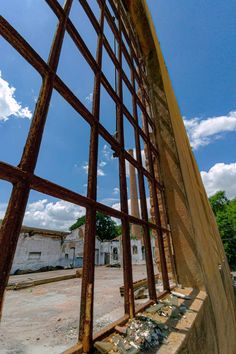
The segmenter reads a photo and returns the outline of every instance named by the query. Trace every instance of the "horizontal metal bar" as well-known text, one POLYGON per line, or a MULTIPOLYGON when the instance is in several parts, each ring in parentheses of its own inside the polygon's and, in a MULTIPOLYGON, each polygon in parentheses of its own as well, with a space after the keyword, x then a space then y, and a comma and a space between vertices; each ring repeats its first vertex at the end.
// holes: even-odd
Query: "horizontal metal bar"
MULTIPOLYGON (((93 342, 99 341, 103 340, 113 333, 115 332, 115 327, 118 326, 123 326, 128 322, 129 318, 129 316, 125 315, 116 321, 105 327, 94 335, 93 342)), ((82 345, 83 344, 79 343, 72 347, 62 353, 63 354, 82 354, 82 345)), ((136 307, 135 311, 135 315, 146 310, 145 309, 153 305, 155 301, 151 300, 147 301, 147 302, 136 307)), ((163 298, 170 293, 169 292, 169 291, 164 291, 160 293, 159 293, 157 297, 158 299, 159 300, 163 298)), ((171 287, 170 291, 171 289, 172 290, 176 287, 171 287)))
MULTIPOLYGON (((126 218, 128 219, 129 223, 132 223, 140 225, 146 225, 153 229, 157 230, 161 229, 158 225, 148 222, 130 215, 118 210, 114 209, 99 202, 95 202, 95 201, 87 197, 83 196, 64 187, 56 184, 43 178, 33 175, 32 174, 22 170, 20 168, 12 166, 4 162, 0 162, 0 179, 7 181, 14 184, 20 181, 26 181, 30 183, 30 188, 37 191, 51 196, 57 198, 62 199, 69 202, 86 208, 91 207, 95 207, 99 211, 103 212, 106 214, 119 219, 126 218)), ((161 228, 165 232, 169 232, 169 229, 161 228)))
POLYGON ((93 12, 88 4, 88 2, 84 0, 79 0, 79 1, 88 17, 94 28, 98 35, 101 32, 101 28, 99 23, 96 18, 93 12))
POLYGON ((59 2, 54 0, 45 0, 49 6, 55 14, 59 19, 59 20, 64 18, 65 17, 65 13, 59 2))
MULTIPOLYGON (((38 54, 34 50, 8 22, 2 17, 0 17, 0 32, 3 36, 34 68, 43 76, 44 76, 51 71, 49 67, 38 54)), ((91 126, 94 120, 92 115, 89 111, 58 76, 55 77, 54 86, 55 88, 87 121, 91 126)), ((86 60, 88 60, 92 67, 95 71, 99 69, 96 62, 76 30, 72 23, 68 19, 68 28, 73 39, 76 43, 84 56, 86 60)), ((102 74, 102 81, 105 87, 112 97, 117 104, 121 103, 119 98, 109 83, 104 74, 102 74)), ((132 125, 137 124, 128 110, 124 106, 124 113, 129 120, 132 125)), ((143 130, 138 126, 139 132, 143 139, 143 140, 147 142, 147 137, 143 130)), ((154 147, 153 145, 153 150, 158 153, 154 147)), ((138 95, 137 97, 138 101, 139 99, 138 95)))
POLYGON ((27 42, 10 24, 7 20, 0 16, 0 33, 7 42, 16 49, 21 56, 30 64, 35 68, 42 77, 50 70, 45 62, 38 54, 27 42))

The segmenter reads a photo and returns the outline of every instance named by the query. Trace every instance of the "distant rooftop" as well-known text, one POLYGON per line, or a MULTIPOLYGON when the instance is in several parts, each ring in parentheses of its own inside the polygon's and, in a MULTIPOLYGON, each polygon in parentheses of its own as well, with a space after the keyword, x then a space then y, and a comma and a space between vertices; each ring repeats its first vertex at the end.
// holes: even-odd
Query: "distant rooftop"
MULTIPOLYGON (((70 232, 66 232, 57 230, 46 229, 34 227, 22 225, 21 229, 21 233, 28 233, 31 235, 38 234, 42 235, 46 237, 48 236, 53 237, 65 237, 70 234, 70 232)), ((0 220, 0 225, 2 224, 2 220, 0 220)))

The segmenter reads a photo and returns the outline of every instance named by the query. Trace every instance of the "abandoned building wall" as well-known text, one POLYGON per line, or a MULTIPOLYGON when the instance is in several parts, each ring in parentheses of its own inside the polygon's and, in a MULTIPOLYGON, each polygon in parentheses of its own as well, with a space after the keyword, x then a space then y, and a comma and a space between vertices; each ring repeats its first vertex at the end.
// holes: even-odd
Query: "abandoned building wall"
POLYGON ((31 236, 27 233, 21 233, 19 238, 15 255, 11 271, 11 274, 14 274, 16 270, 37 270, 43 267, 50 266, 54 267, 60 265, 60 257, 62 248, 62 244, 61 237, 53 237, 37 234, 31 236))
MULTIPOLYGON (((178 282, 184 286, 190 286, 206 290, 209 299, 207 304, 209 327, 214 328, 216 347, 214 353, 226 354, 236 353, 236 339, 235 332, 236 326, 235 301, 229 268, 215 220, 201 178, 200 174, 191 149, 183 122, 174 94, 152 20, 145 1, 141 0, 133 1, 127 0, 125 2, 136 28, 146 63, 149 77, 149 89, 152 95, 152 114, 156 129, 156 142, 160 152, 160 160, 162 181, 165 188, 165 194, 174 247, 178 282)), ((211 344, 208 339, 211 336, 206 336, 205 347, 205 352, 212 349, 211 344)), ((198 352, 199 348, 195 350, 190 353, 198 352)))

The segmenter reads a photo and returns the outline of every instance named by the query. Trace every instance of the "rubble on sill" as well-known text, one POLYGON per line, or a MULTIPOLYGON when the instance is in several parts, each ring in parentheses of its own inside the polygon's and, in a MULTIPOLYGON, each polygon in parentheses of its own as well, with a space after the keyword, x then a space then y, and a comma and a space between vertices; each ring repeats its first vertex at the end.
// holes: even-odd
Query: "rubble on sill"
POLYGON ((95 342, 96 353, 111 354, 120 354, 153 353, 164 343, 168 344, 168 336, 175 327, 175 325, 182 317, 185 318, 186 313, 193 311, 189 309, 191 297, 175 292, 174 294, 170 294, 164 299, 146 309, 144 312, 140 313, 133 319, 129 320, 127 324, 122 327, 118 326, 115 328, 116 332, 104 341, 99 342, 95 342))

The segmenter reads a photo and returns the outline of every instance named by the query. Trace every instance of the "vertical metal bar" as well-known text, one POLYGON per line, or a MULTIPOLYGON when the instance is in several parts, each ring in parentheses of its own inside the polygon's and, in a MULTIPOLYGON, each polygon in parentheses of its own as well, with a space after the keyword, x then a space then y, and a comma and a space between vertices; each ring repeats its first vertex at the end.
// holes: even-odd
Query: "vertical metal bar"
POLYGON ((160 227, 157 232, 158 239, 158 243, 160 258, 161 269, 163 281, 163 284, 164 290, 170 290, 166 260, 164 246, 163 233, 161 227, 161 220, 160 213, 156 191, 155 175, 154 170, 153 161, 151 151, 150 142, 150 138, 148 129, 148 125, 146 117, 144 115, 144 122, 146 134, 148 134, 149 140, 148 138, 147 147, 148 156, 150 171, 150 173, 152 177, 151 185, 152 189, 152 194, 154 209, 155 220, 156 224, 160 227))
MULTIPOLYGON (((124 283, 124 288, 125 292, 124 296, 125 304, 125 313, 129 315, 131 318, 135 316, 134 298, 133 287, 132 264, 131 255, 130 234, 130 230, 128 217, 122 218, 122 239, 123 261, 124 283)), ((117 129, 119 142, 124 149, 124 136, 123 115, 123 100, 122 77, 122 47, 121 42, 122 38, 121 33, 120 3, 119 0, 118 1, 118 27, 119 31, 118 46, 118 60, 120 64, 120 68, 118 70, 118 95, 122 103, 118 105, 117 110, 117 129)), ((126 177, 125 160, 124 153, 121 151, 119 155, 119 168, 120 190, 121 210, 128 215, 128 205, 127 188, 126 177)))
MULTIPOLYGON (((162 227, 164 223, 164 228, 168 229, 168 223, 169 225, 168 216, 166 205, 166 201, 164 192, 163 187, 159 192, 159 197, 157 197, 158 203, 161 207, 162 208, 162 212, 160 216, 162 227)), ((171 267, 173 276, 177 283, 177 276, 174 257, 172 250, 172 248, 170 236, 170 231, 166 233, 166 235, 167 245, 170 258, 171 267)), ((155 179, 160 181, 161 183, 162 181, 162 176, 160 168, 160 162, 159 155, 153 152, 154 156, 153 162, 153 166, 155 162, 159 169, 158 171, 154 169, 154 175, 155 179)), ((149 112, 147 113, 151 114, 152 111, 151 106, 147 106, 149 107, 149 112)), ((157 193, 158 193, 157 189, 157 185, 156 188, 157 193)), ((149 135, 150 137, 150 133, 148 133, 149 135)))
MULTIPOLYGON (((177 284, 177 275, 175 262, 175 258, 173 253, 172 238, 171 231, 169 230, 166 234, 168 247, 169 251, 170 258, 172 271, 173 273, 174 280, 175 280, 177 284)), ((165 226, 168 230, 169 228, 169 222, 167 210, 166 205, 165 195, 163 190, 161 190, 161 196, 160 196, 162 204, 163 211, 163 215, 165 222, 165 226)))
MULTIPOLYGON (((91 207, 86 210, 85 236, 84 241, 84 255, 81 297, 80 322, 80 327, 79 338, 82 342, 83 346, 83 352, 86 353, 90 352, 92 348, 93 322, 94 296, 95 251, 96 231, 96 208, 91 207)), ((103 42, 104 15, 105 9, 105 0, 101 7, 100 24, 101 31, 98 36, 96 59, 99 69, 95 76, 93 95, 93 107, 92 111, 94 118, 94 123, 91 127, 90 140, 89 164, 88 177, 88 197, 94 200, 97 200, 97 172, 98 150, 98 141, 99 139, 98 128, 100 105, 101 77, 102 56, 103 42)))
MULTIPOLYGON (((25 171, 33 173, 36 165, 44 128, 53 87, 53 81, 55 76, 55 72, 58 64, 61 48, 65 31, 67 18, 72 4, 72 0, 67 0, 64 9, 65 16, 61 18, 55 34, 49 57, 48 63, 52 71, 45 75, 31 125, 19 167, 25 171)), ((0 231, 0 317, 1 313, 3 301, 4 291, 7 284, 17 244, 30 190, 29 185, 29 181, 24 182, 19 182, 13 186, 13 188, 5 217, 4 218, 0 231)))
MULTIPOLYGON (((147 272, 147 279, 148 283, 149 297, 156 302, 157 300, 155 281, 153 262, 150 234, 149 228, 145 225, 143 228, 144 233, 143 235, 145 251, 146 266, 147 272)), ((143 220, 148 221, 148 216, 146 196, 145 189, 143 172, 142 165, 142 159, 138 127, 135 125, 135 132, 136 154, 137 160, 140 166, 138 170, 138 177, 140 196, 141 212, 143 220)), ((137 106, 136 96, 132 94, 133 115, 136 122, 138 123, 137 106)), ((135 86, 134 73, 132 52, 130 47, 132 63, 131 69, 131 79, 132 85, 135 92, 135 86)))

